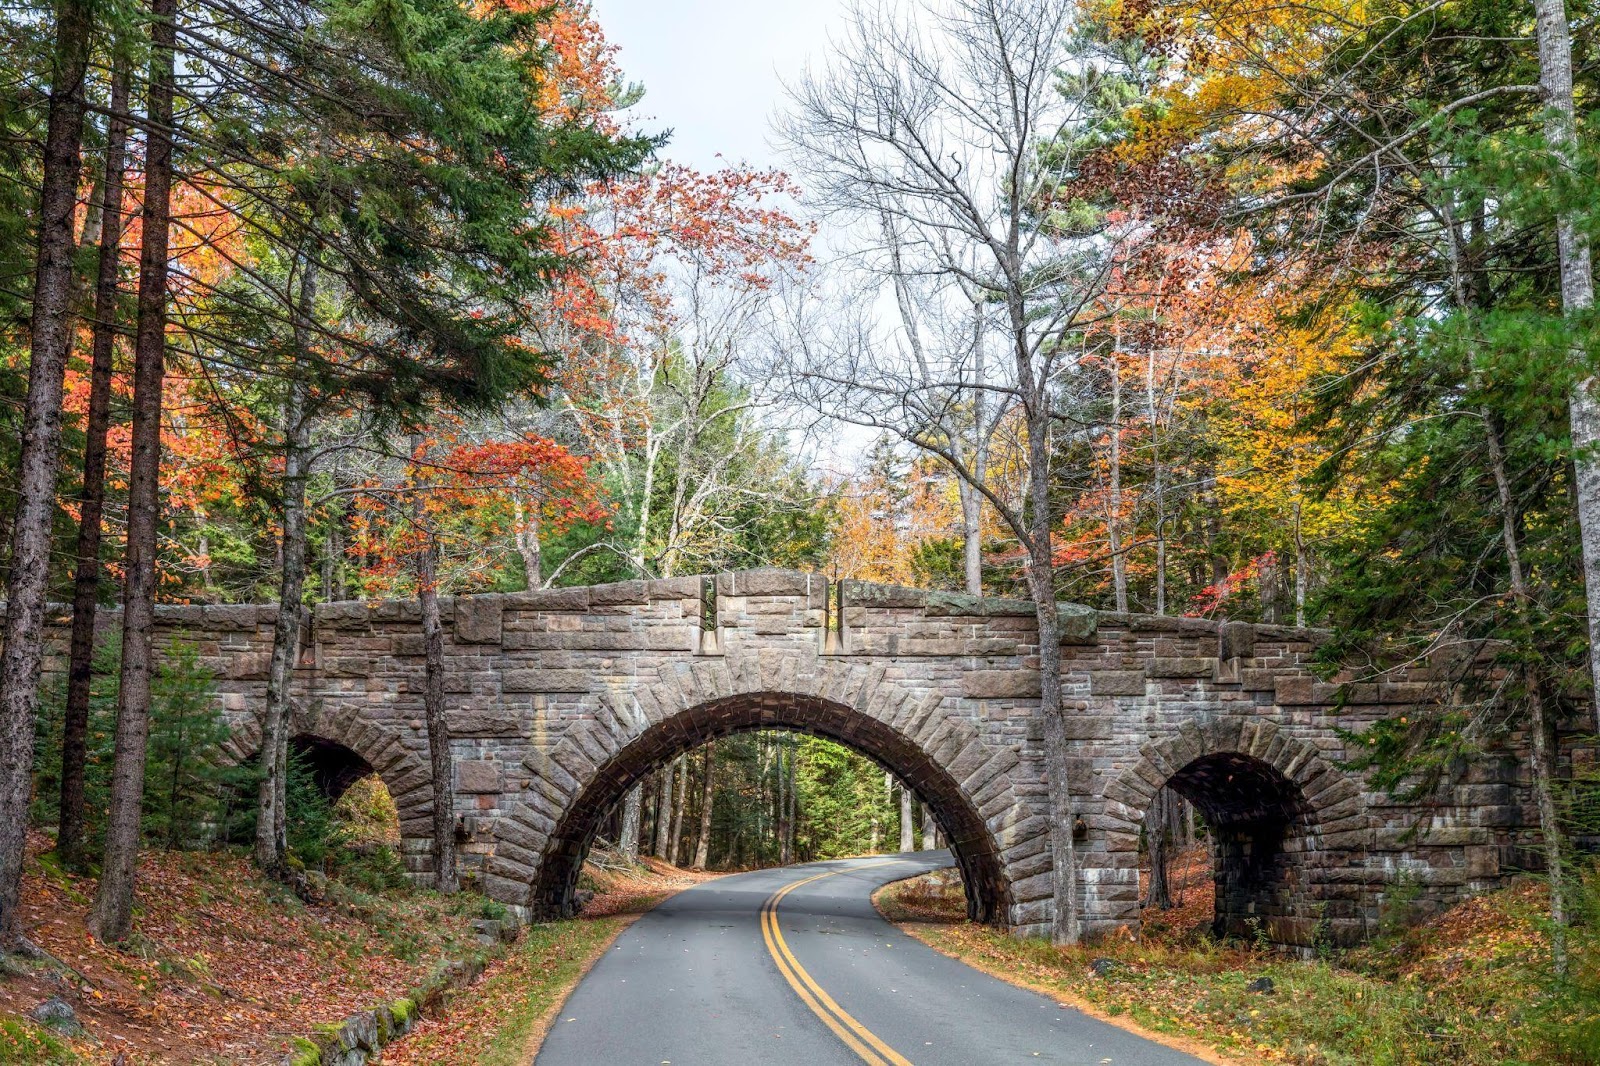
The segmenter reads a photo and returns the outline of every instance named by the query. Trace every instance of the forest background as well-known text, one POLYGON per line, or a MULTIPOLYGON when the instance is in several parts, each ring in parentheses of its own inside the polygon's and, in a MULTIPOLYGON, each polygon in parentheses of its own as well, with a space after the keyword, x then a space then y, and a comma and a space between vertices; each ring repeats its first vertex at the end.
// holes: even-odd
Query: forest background
MULTIPOLYGON (((1563 836, 1584 833, 1582 797, 1560 787, 1561 735, 1587 727, 1599 536, 1592 375, 1593 23, 1583 5, 1453 2, 1230 4, 1201 0, 1036 0, 858 8, 835 56, 796 86, 779 126, 794 173, 674 165, 667 142, 627 118, 639 98, 586 6, 401 2, 66 1, 5 6, 0 129, 0 567, 10 599, 0 696, 0 932, 12 936, 24 808, 56 821, 67 861, 103 863, 97 919, 109 940, 125 930, 156 676, 143 619, 154 602, 278 602, 281 608, 254 809, 256 859, 270 871, 287 862, 288 682, 303 603, 417 596, 428 636, 429 734, 437 769, 447 764, 436 597, 774 565, 979 594, 1334 628, 1328 663, 1368 670, 1420 655, 1451 664, 1434 713, 1383 724, 1368 739, 1382 781, 1411 788, 1513 731, 1527 731, 1554 883, 1563 881, 1563 836), (38 693, 39 622, 45 600, 75 604, 74 676, 59 698, 38 693), (119 662, 96 667, 82 627, 115 603, 125 605, 119 662), (1486 687, 1464 665, 1488 657, 1504 667, 1486 687), (119 681, 96 717, 91 692, 111 672, 119 681), (107 798, 83 799, 98 772, 107 798)), ((738 784, 714 835, 726 865, 872 850, 924 820, 874 765, 817 738, 732 738, 646 784, 615 820, 621 837, 716 779, 738 784)), ((1071 861, 1059 863, 1058 936, 1073 937, 1071 861)))

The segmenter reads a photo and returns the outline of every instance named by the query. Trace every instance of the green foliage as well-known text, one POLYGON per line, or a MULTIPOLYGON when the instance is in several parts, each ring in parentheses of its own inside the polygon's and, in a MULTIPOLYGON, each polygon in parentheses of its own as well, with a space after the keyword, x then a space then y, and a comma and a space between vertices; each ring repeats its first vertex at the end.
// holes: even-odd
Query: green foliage
POLYGON ((716 742, 716 790, 710 863, 715 869, 775 865, 779 860, 777 796, 778 755, 793 760, 796 793, 795 860, 810 861, 869 852, 889 841, 898 842, 898 803, 891 806, 885 793, 882 769, 857 751, 829 740, 804 734, 757 731, 737 734, 716 742))
POLYGON ((883 768, 853 749, 825 738, 803 737, 797 762, 797 793, 802 814, 797 829, 797 844, 802 855, 816 859, 866 853, 876 849, 897 850, 900 836, 900 805, 885 787, 883 768))
POLYGON ((153 685, 153 711, 147 750, 145 787, 142 819, 145 837, 170 849, 198 846, 215 827, 221 811, 223 791, 238 782, 240 775, 223 761, 220 748, 230 734, 215 698, 212 674, 200 664, 198 648, 192 643, 178 641, 169 646, 160 663, 153 685))
POLYGON ((309 757, 291 747, 285 785, 285 827, 290 855, 305 867, 325 870, 331 860, 338 855, 347 843, 348 834, 343 824, 334 814, 334 808, 316 781, 309 757))
MULTIPOLYGON (((201 661, 195 644, 177 639, 167 647, 152 683, 152 701, 141 824, 146 841, 168 848, 202 847, 227 836, 241 804, 253 803, 254 767, 229 765, 221 749, 230 733, 215 695, 213 676, 201 661)), ((86 776, 87 840, 91 855, 101 847, 114 751, 114 735, 120 663, 120 640, 114 638, 96 647, 91 680, 86 776)), ((55 822, 59 797, 65 683, 57 683, 44 693, 36 737, 34 820, 48 824, 55 822)))
POLYGON ((377 893, 389 893, 405 891, 411 887, 402 858, 394 848, 384 843, 359 847, 343 847, 336 852, 333 873, 342 881, 368 892, 377 893))
POLYGON ((0 1017, 0 1066, 71 1066, 82 1061, 63 1040, 40 1027, 13 1017, 0 1017))

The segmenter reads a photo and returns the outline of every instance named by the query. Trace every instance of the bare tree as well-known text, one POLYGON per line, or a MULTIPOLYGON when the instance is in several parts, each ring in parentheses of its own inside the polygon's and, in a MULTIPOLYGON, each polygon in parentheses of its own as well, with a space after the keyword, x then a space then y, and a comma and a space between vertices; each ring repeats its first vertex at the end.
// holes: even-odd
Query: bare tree
POLYGON ((1055 0, 956 0, 947 4, 859 7, 827 73, 808 77, 792 89, 793 105, 780 127, 812 192, 839 218, 879 233, 888 218, 906 275, 963 285, 981 296, 995 350, 1006 352, 1006 373, 978 375, 970 358, 943 369, 939 380, 919 379, 885 360, 868 324, 829 329, 811 313, 785 340, 784 353, 806 400, 836 418, 885 430, 941 459, 990 506, 1015 537, 1026 559, 1026 578, 1036 608, 1050 831, 1054 862, 1054 940, 1071 944, 1079 939, 1077 873, 1060 667, 1061 626, 1050 536, 1060 517, 1051 497, 1051 455, 1060 413, 1056 401, 1061 377, 1075 366, 1078 334, 1104 316, 1112 248, 1124 237, 1098 220, 1082 225, 1059 199, 1081 158, 1080 135, 1094 117, 1092 80, 1060 77, 1071 62, 1071 5, 1055 0), (995 424, 1012 423, 1028 465, 1022 498, 1011 498, 952 444, 949 411, 976 390, 993 399, 995 424))
POLYGON ((658 779, 657 815, 654 830, 653 854, 658 858, 670 861, 670 848, 675 782, 676 760, 667 762, 662 768, 658 779))

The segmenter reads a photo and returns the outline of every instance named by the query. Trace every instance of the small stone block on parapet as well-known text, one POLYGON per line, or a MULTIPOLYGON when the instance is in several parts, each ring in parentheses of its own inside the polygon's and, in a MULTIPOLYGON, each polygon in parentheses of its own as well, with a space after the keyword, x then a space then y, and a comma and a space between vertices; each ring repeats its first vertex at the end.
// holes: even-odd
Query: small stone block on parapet
POLYGON ((500 595, 464 596, 455 598, 455 631, 457 640, 462 643, 473 644, 499 644, 502 638, 504 602, 500 595))
POLYGON ((1256 626, 1246 622, 1224 622, 1219 629, 1218 658, 1224 660, 1253 657, 1255 653, 1256 637, 1256 626))

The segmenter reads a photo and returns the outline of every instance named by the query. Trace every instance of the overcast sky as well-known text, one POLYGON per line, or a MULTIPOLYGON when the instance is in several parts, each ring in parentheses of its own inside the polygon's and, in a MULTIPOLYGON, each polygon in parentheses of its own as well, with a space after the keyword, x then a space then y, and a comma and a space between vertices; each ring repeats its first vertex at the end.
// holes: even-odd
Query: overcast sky
POLYGON ((782 102, 781 80, 794 80, 811 60, 821 65, 830 31, 838 37, 845 8, 841 0, 593 0, 595 16, 609 40, 620 48, 618 61, 627 80, 644 84, 646 95, 637 112, 646 131, 673 130, 664 156, 703 169, 717 168, 719 154, 731 163, 745 162, 758 167, 781 166, 784 160, 768 146, 770 117, 782 102))

